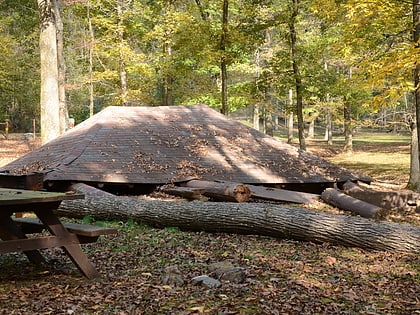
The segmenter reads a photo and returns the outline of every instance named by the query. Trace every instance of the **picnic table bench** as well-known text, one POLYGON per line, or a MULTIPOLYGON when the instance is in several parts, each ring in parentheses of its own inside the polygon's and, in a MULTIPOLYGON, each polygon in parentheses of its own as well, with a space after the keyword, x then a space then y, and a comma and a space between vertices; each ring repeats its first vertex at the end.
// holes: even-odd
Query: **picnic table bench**
POLYGON ((95 226, 83 224, 67 223, 62 223, 55 213, 55 211, 63 200, 80 199, 84 197, 82 194, 70 194, 53 192, 0 188, 0 237, 3 241, 0 242, 0 254, 15 252, 24 252, 30 261, 38 264, 46 261, 38 250, 43 249, 57 247, 62 247, 66 253, 83 275, 90 279, 101 276, 100 275, 81 248, 80 244, 95 242, 100 235, 107 235, 117 233, 116 229, 95 226), (13 214, 17 212, 31 212, 35 214, 37 218, 14 218, 13 214), (30 237, 26 235, 42 231, 40 230, 49 230, 50 236, 41 235, 37 235, 30 237))

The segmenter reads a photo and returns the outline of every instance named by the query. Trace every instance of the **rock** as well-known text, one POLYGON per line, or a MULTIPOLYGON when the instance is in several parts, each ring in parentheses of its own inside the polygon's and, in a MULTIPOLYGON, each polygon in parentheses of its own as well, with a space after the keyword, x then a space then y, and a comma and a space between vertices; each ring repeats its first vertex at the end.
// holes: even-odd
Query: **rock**
POLYGON ((216 279, 210 277, 206 275, 202 275, 200 276, 199 276, 192 278, 192 282, 197 285, 202 284, 210 288, 218 288, 222 285, 220 281, 216 279))
POLYGON ((173 265, 165 267, 162 277, 162 282, 164 285, 175 286, 181 286, 184 284, 184 280, 182 274, 176 265, 173 265))
POLYGON ((210 272, 214 274, 217 278, 224 281, 228 281, 234 283, 243 283, 245 280, 246 276, 246 272, 244 268, 240 267, 236 267, 231 263, 227 261, 222 261, 224 262, 219 262, 211 264, 210 264, 208 268, 210 272))
POLYGON ((222 261, 220 262, 216 262, 209 265, 208 268, 209 272, 213 272, 217 274, 216 275, 221 272, 223 272, 232 268, 234 268, 234 266, 231 262, 227 261, 222 261))
POLYGON ((235 267, 228 270, 221 274, 222 275, 218 278, 225 281, 228 281, 234 283, 242 283, 245 281, 246 277, 246 273, 244 268, 239 267, 235 267))

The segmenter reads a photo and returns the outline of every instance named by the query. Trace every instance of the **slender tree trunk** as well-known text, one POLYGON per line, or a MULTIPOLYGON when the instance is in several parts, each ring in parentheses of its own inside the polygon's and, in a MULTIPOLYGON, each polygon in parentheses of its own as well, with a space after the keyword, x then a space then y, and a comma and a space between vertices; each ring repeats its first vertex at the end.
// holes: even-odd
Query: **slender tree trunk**
POLYGON ((195 0, 195 2, 200 12, 201 17, 203 21, 206 21, 208 17, 208 13, 206 13, 200 0, 195 0))
POLYGON ((118 28, 119 44, 119 59, 120 71, 121 93, 121 105, 127 105, 128 86, 127 81, 127 76, 125 62, 124 45, 125 47, 124 40, 124 20, 123 16, 125 3, 124 0, 118 0, 117 3, 118 28))
POLYGON ((258 104, 254 104, 253 107, 253 128, 257 130, 260 130, 259 123, 260 114, 259 111, 259 106, 258 104))
POLYGON ((60 125, 60 134, 64 133, 68 129, 69 125, 69 119, 66 98, 65 79, 66 81, 66 67, 64 55, 64 51, 63 32, 64 34, 63 22, 61 18, 61 0, 53 0, 54 8, 54 12, 56 21, 57 33, 57 50, 58 72, 59 95, 60 125))
POLYGON ((325 140, 326 140, 328 145, 332 145, 333 144, 332 137, 332 118, 331 109, 329 109, 327 110, 326 123, 325 140))
POLYGON ((265 133, 270 136, 274 136, 273 118, 272 113, 268 110, 266 110, 265 113, 265 133))
MULTIPOLYGON (((413 74, 414 88, 414 102, 416 117, 417 141, 417 152, 412 152, 417 158, 416 164, 420 164, 420 151, 419 153, 420 145, 419 143, 420 139, 420 63, 417 59, 414 70, 413 74)), ((413 39, 416 49, 419 50, 420 48, 420 0, 413 0, 413 22, 414 28, 413 35, 413 39)), ((416 179, 416 183, 413 188, 417 191, 420 191, 420 170, 418 169, 412 168, 410 172, 410 182, 412 177, 414 182, 416 179)))
POLYGON ((351 106, 348 100, 344 100, 344 132, 345 138, 344 151, 348 153, 350 153, 353 151, 352 132, 351 111, 351 106))
POLYGON ((295 26, 296 21, 299 11, 299 0, 292 0, 292 15, 289 24, 290 35, 291 53, 292 64, 293 68, 293 72, 295 80, 296 100, 296 104, 298 123, 298 135, 299 139, 300 149, 306 150, 306 146, 304 134, 303 106, 302 85, 302 80, 299 68, 299 64, 297 50, 297 38, 295 26))
POLYGON ((40 34, 40 48, 41 70, 41 93, 40 97, 41 113, 41 140, 43 144, 47 143, 60 135, 60 113, 58 73, 57 32, 53 9, 53 5, 52 0, 37 0, 40 16, 40 23, 41 27, 40 34))
POLYGON ((294 123, 293 104, 293 90, 291 89, 289 89, 289 99, 288 97, 289 103, 289 111, 287 121, 288 139, 287 143, 288 142, 290 145, 293 141, 293 133, 294 123))
MULTIPOLYGON (((172 90, 172 84, 173 80, 171 75, 166 71, 163 76, 163 82, 162 101, 162 105, 165 106, 169 106, 173 105, 172 90)), ((164 50, 164 54, 169 60, 171 57, 172 53, 172 49, 170 43, 165 43, 163 48, 164 50)))
POLYGON ((410 157, 410 175, 408 183, 407 188, 415 191, 419 191, 420 177, 420 172, 419 149, 419 143, 418 138, 417 125, 414 120, 410 125, 411 136, 410 157))
POLYGON ((95 39, 90 12, 91 5, 91 1, 89 0, 87 2, 87 18, 88 22, 89 38, 89 88, 89 114, 91 118, 94 114, 94 95, 93 74, 93 64, 94 42, 95 39))
POLYGON ((226 45, 228 30, 228 16, 229 0, 223 0, 223 7, 222 28, 222 32, 220 44, 220 49, 222 54, 220 66, 221 70, 221 77, 222 83, 221 81, 222 86, 221 93, 222 104, 221 113, 227 116, 229 109, 228 110, 227 93, 227 66, 226 49, 226 45))
POLYGON ((315 135, 315 120, 311 120, 313 121, 310 121, 308 132, 308 137, 309 139, 313 139, 315 135))

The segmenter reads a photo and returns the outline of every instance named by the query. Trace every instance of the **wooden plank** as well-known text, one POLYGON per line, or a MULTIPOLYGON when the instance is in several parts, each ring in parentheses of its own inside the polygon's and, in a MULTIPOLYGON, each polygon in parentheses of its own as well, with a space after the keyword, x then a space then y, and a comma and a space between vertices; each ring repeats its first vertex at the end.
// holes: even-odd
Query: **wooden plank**
POLYGON ((9 205, 21 205, 38 203, 60 201, 64 200, 77 199, 81 199, 85 196, 78 194, 70 194, 58 192, 35 191, 29 190, 12 189, 4 188, 0 188, 0 203, 2 206, 9 205))
MULTIPOLYGON (((65 228, 71 233, 84 236, 91 237, 96 237, 101 235, 105 235, 116 234, 117 230, 113 228, 102 227, 93 225, 82 224, 62 222, 65 228)), ((35 230, 39 230, 39 228, 44 229, 44 224, 39 220, 35 218, 15 218, 12 220, 21 224, 35 227, 35 230)))
POLYGON ((8 253, 13 252, 30 251, 34 250, 50 248, 59 247, 70 245, 79 245, 79 241, 76 235, 70 234, 69 238, 64 239, 60 237, 52 236, 39 237, 35 238, 24 239, 8 240, 0 243, 0 254, 8 253))
POLYGON ((70 240, 77 239, 77 243, 73 243, 66 245, 62 245, 64 250, 72 261, 85 276, 90 279, 97 278, 101 276, 89 260, 86 254, 82 250, 78 239, 76 234, 69 233, 65 227, 61 223, 57 216, 54 215, 53 211, 48 209, 41 210, 43 211, 37 210, 34 211, 38 218, 42 221, 49 231, 53 235, 64 240, 70 240))
MULTIPOLYGON (((21 239, 25 239, 27 238, 25 234, 13 221, 10 217, 5 217, 0 219, 0 238, 4 241, 14 240, 21 239)), ((24 251, 25 254, 32 263, 37 264, 41 264, 45 262, 45 260, 40 252, 36 250, 32 250, 28 251, 24 251)))
POLYGON ((251 196, 255 198, 276 201, 290 202, 292 203, 307 204, 312 203, 319 199, 319 195, 301 192, 281 189, 262 186, 247 185, 251 191, 251 196))

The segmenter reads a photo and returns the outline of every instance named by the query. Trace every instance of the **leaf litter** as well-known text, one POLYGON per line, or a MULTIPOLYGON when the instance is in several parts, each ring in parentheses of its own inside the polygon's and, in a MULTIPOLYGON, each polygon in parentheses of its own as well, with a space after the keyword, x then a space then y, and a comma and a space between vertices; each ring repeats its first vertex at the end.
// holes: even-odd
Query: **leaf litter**
MULTIPOLYGON (((84 250, 102 275, 101 279, 93 281, 85 279, 60 249, 43 250, 49 264, 42 266, 33 266, 22 253, 0 255, 0 314, 213 314, 420 314, 420 259, 417 255, 388 252, 375 252, 354 248, 276 239, 261 236, 205 233, 181 231, 175 228, 155 229, 132 222, 101 223, 120 228, 118 235, 102 237, 96 244, 83 245, 84 250), (246 280, 241 283, 223 282, 219 288, 210 288, 194 284, 190 279, 208 273, 209 264, 225 261, 229 262, 246 270, 246 280), (177 266, 186 281, 180 287, 162 284, 162 274, 167 266, 177 266)), ((404 216, 396 219, 404 223, 404 216)))

